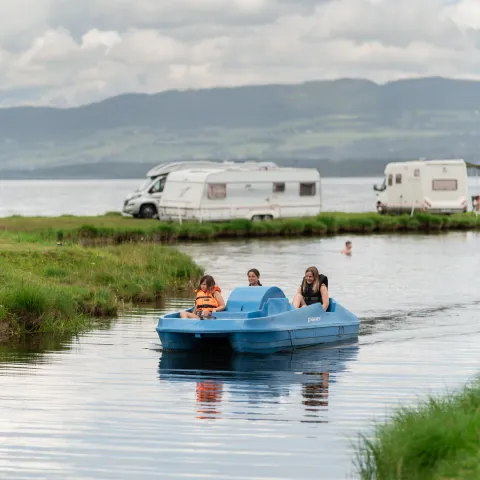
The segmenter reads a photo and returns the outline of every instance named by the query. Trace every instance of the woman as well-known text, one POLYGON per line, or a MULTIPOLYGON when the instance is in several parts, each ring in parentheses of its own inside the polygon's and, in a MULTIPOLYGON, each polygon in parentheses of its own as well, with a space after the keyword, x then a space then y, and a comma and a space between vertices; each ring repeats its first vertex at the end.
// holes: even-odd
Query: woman
POLYGON ((311 305, 315 303, 321 303, 324 309, 327 310, 329 303, 328 283, 328 279, 325 275, 320 275, 316 267, 312 266, 307 269, 301 286, 299 287, 292 303, 295 308, 299 308, 311 305))
POLYGON ((207 275, 200 280, 200 284, 196 291, 196 299, 193 314, 192 312, 184 311, 180 312, 180 318, 187 318, 198 319, 211 317, 213 313, 225 310, 226 306, 223 298, 221 294, 221 289, 216 285, 213 276, 207 275))
POLYGON ((260 277, 260 273, 257 269, 253 268, 249 270, 247 274, 248 278, 249 286, 262 286, 259 279, 260 277))

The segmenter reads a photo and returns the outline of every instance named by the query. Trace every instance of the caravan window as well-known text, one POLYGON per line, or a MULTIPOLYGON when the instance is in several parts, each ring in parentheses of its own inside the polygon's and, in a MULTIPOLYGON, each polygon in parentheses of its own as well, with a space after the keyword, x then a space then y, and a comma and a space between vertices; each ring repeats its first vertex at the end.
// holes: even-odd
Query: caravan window
POLYGON ((226 198, 226 184, 208 184, 208 198, 211 199, 222 199, 226 198))
POLYGON ((414 172, 414 177, 420 177, 420 169, 415 169, 414 172))
POLYGON ((436 179, 432 180, 432 190, 437 191, 456 191, 458 187, 458 183, 456 179, 436 179))
POLYGON ((316 192, 315 183, 300 183, 300 196, 314 196, 316 192))
POLYGON ((388 186, 392 186, 393 184, 393 177, 391 173, 388 177, 388 186))
POLYGON ((273 193, 284 193, 285 191, 285 183, 273 183, 273 193))
POLYGON ((397 184, 401 184, 402 182, 402 174, 396 174, 395 183, 397 184))

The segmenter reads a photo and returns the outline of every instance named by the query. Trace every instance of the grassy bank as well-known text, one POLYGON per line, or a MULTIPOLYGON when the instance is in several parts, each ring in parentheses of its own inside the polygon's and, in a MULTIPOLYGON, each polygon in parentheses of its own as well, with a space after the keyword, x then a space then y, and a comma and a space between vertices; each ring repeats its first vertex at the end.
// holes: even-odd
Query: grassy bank
POLYGON ((373 439, 363 438, 358 451, 358 465, 361 478, 367 480, 443 480, 452 479, 471 480, 480 478, 480 382, 466 388, 462 392, 439 398, 431 398, 415 408, 407 408, 399 410, 388 423, 376 427, 373 439))
POLYGON ((80 246, 60 247, 49 247, 44 244, 21 243, 1 244, 0 260, 0 335, 6 336, 29 332, 74 332, 90 326, 93 318, 114 316, 125 302, 137 302, 152 301, 161 295, 177 289, 192 288, 202 273, 189 257, 172 248, 156 245, 145 245, 140 248, 133 245, 100 248, 84 248, 80 246))
POLYGON ((318 217, 278 220, 257 223, 246 220, 236 220, 219 223, 206 223, 186 222, 182 224, 160 222, 156 220, 140 220, 113 215, 93 217, 80 217, 66 216, 51 218, 34 218, 12 217, 0 219, 0 241, 2 235, 17 241, 29 241, 34 242, 55 241, 60 231, 66 242, 89 244, 107 243, 114 244, 143 241, 169 243, 185 240, 200 240, 205 241, 217 239, 295 236, 311 236, 332 235, 340 233, 374 233, 437 232, 453 230, 480 230, 480 216, 469 214, 447 216, 423 214, 396 216, 382 216, 375 213, 322 213, 318 217))

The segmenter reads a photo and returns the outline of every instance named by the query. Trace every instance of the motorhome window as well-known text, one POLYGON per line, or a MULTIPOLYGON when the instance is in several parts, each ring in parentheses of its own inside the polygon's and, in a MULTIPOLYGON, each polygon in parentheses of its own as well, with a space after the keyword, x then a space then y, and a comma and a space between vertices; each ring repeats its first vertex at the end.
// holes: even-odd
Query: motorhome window
POLYGON ((397 184, 401 184, 402 182, 402 175, 400 174, 396 174, 395 183, 397 184))
POLYGON ((285 183, 273 183, 273 193, 281 193, 285 192, 285 183))
POLYGON ((155 183, 150 190, 151 193, 159 193, 163 192, 165 184, 166 178, 164 177, 155 182, 155 183))
POLYGON ((209 184, 208 187, 208 198, 211 199, 222 199, 226 198, 226 184, 209 184))
POLYGON ((436 179, 432 180, 432 190, 437 191, 456 191, 458 187, 458 183, 456 179, 436 179))
POLYGON ((315 185, 315 183, 300 183, 300 196, 314 196, 316 192, 315 185))
POLYGON ((393 185, 393 177, 391 173, 388 177, 388 185, 391 186, 393 185))
POLYGON ((420 169, 415 169, 414 172, 414 176, 416 177, 420 177, 420 169))

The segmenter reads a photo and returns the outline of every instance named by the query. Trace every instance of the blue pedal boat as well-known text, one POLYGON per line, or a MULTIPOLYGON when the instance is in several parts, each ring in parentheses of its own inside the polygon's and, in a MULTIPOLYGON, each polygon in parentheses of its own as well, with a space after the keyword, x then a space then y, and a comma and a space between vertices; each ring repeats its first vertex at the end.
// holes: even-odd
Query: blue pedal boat
POLYGON ((315 304, 299 309, 294 308, 279 287, 242 287, 234 289, 227 302, 225 311, 215 313, 215 319, 181 319, 179 311, 161 316, 156 329, 164 350, 193 350, 224 346, 236 352, 247 353, 272 353, 357 338, 359 330, 359 321, 356 316, 331 298, 326 312, 320 304, 315 304))

